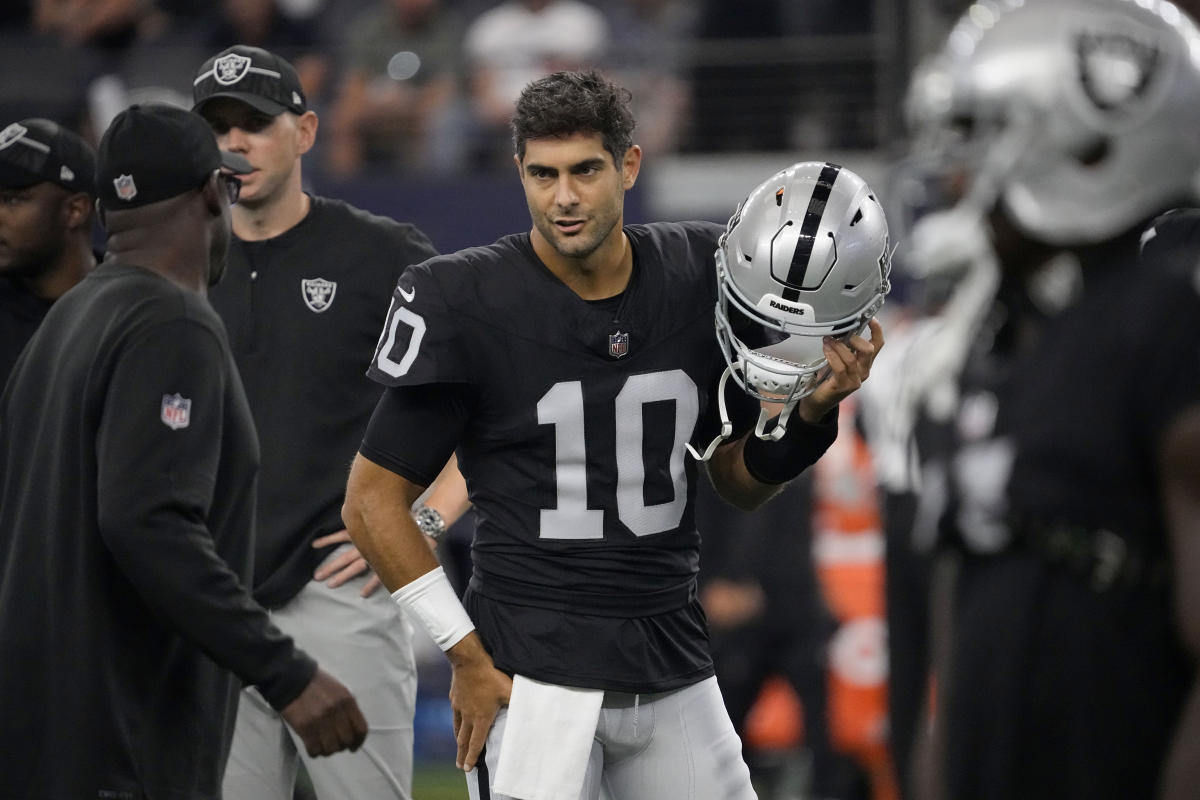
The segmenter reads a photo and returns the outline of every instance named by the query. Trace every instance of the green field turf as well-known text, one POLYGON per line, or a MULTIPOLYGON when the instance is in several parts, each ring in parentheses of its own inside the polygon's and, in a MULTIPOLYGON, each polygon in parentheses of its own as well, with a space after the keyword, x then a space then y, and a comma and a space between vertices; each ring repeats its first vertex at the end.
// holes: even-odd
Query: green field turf
POLYGON ((413 779, 413 800, 468 800, 468 792, 464 775, 451 764, 443 766, 418 763, 415 767, 413 779))

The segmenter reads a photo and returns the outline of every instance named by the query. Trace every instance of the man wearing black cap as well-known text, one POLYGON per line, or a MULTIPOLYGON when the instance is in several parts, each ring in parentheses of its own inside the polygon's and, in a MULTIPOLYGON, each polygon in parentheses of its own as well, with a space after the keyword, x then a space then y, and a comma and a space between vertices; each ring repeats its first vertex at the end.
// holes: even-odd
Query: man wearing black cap
POLYGON ((275 627, 245 587, 251 571, 257 449, 254 428, 219 319, 205 300, 206 289, 221 276, 230 234, 229 209, 245 159, 219 152, 203 119, 180 108, 146 104, 119 113, 101 140, 96 177, 100 210, 108 232, 107 257, 78 286, 53 306, 20 360, 0 401, 0 680, 0 750, 7 764, 0 793, 7 798, 219 798, 241 681, 257 687, 317 756, 360 746, 367 729, 352 695, 275 627))
POLYGON ((12 123, 0 131, 0 389, 24 346, 42 320, 51 304, 83 278, 97 262, 91 246, 93 212, 95 153, 80 136, 50 120, 34 118, 12 123))
MULTIPOLYGON (((271 611, 277 625, 348 684, 365 711, 371 732, 361 751, 305 764, 318 798, 410 798, 416 677, 410 625, 350 542, 341 518, 347 470, 381 391, 367 376, 362 354, 373 350, 401 271, 436 254, 427 237, 414 226, 375 216, 337 200, 309 195, 302 189, 301 158, 313 146, 318 124, 294 69, 286 60, 259 48, 237 45, 211 57, 199 69, 193 83, 194 110, 208 120, 221 148, 245 156, 253 170, 242 177, 242 195, 232 214, 233 239, 226 279, 209 294, 214 308, 223 319, 257 427, 262 458, 254 582, 254 597, 271 611)), ((256 689, 242 693, 233 747, 224 783, 225 800, 291 798, 300 750, 289 739, 278 716, 256 689)))

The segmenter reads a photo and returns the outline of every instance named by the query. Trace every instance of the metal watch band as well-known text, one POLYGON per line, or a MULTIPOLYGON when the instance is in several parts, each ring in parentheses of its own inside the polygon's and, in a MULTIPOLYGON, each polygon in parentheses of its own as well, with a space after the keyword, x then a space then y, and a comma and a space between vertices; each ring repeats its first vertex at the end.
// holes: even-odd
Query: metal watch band
POLYGON ((423 505, 414 512, 414 519, 417 526, 424 534, 437 541, 445 534, 447 527, 441 514, 435 509, 423 505))

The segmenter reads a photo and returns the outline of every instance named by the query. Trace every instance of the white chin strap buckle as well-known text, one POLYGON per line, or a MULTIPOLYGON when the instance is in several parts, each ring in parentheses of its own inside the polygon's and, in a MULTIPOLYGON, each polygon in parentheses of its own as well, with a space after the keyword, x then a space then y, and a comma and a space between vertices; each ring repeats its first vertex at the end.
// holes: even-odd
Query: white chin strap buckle
POLYGON ((792 412, 801 398, 793 395, 785 401, 781 400, 782 407, 770 432, 765 432, 766 425, 771 416, 766 408, 761 408, 754 432, 757 438, 768 441, 779 441, 786 433, 786 427, 792 412))
MULTIPOLYGON (((768 421, 773 418, 766 407, 761 409, 754 431, 759 440, 777 441, 785 435, 788 420, 803 394, 794 392, 785 399, 765 401, 774 404, 781 404, 782 408, 777 416, 775 424, 769 432, 765 431, 768 421)), ((688 451, 697 461, 704 462, 709 460, 717 448, 732 435, 733 426, 729 418, 724 392, 727 383, 733 372, 733 366, 727 366, 719 381, 718 390, 718 404, 721 421, 721 433, 710 442, 702 454, 689 443, 685 445, 688 451)))

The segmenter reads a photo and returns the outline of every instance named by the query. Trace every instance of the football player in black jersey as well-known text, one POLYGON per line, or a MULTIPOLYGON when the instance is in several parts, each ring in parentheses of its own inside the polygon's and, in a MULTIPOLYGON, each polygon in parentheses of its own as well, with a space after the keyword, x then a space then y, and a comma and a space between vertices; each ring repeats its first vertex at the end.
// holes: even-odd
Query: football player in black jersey
MULTIPOLYGON (((1200 779, 1200 710, 1195 679, 1200 643, 1200 289, 1197 238, 1178 214, 1147 224, 1173 205, 1195 203, 1200 153, 1200 29, 1172 4, 1114 0, 1051 0, 1039 3, 1004 3, 964 15, 935 61, 937 93, 919 141, 955 147, 927 152, 928 163, 962 166, 964 194, 952 209, 928 215, 911 239, 930 254, 962 253, 962 277, 904 376, 934 382, 885 395, 894 408, 901 397, 920 398, 922 489, 916 516, 941 544, 933 583, 937 701, 921 730, 936 734, 917 746, 911 796, 971 800, 1103 800, 1196 797, 1200 779)), ((901 629, 892 628, 894 646, 906 647, 901 629)))
MULTIPOLYGON (((602 784, 618 800, 688 796, 713 800, 754 797, 737 738, 717 688, 696 588, 699 542, 692 509, 697 466, 687 448, 706 445, 721 427, 718 381, 727 365, 713 335, 717 286, 714 257, 722 227, 702 222, 623 225, 623 199, 642 166, 626 92, 595 72, 561 72, 527 85, 513 117, 515 160, 532 218, 532 230, 411 267, 400 280, 369 373, 387 387, 352 467, 343 514, 352 538, 402 605, 424 623, 453 665, 451 696, 460 767, 467 770, 471 797, 597 797, 602 784), (478 517, 470 583, 461 605, 408 514, 408 507, 456 449, 478 517)), ((836 405, 866 378, 883 337, 874 321, 869 335, 817 341, 830 367, 826 378, 795 406, 795 415, 780 442, 745 435, 760 407, 748 394, 729 392, 733 432, 708 461, 711 478, 726 498, 745 508, 760 504, 822 454, 836 435, 836 405)))

